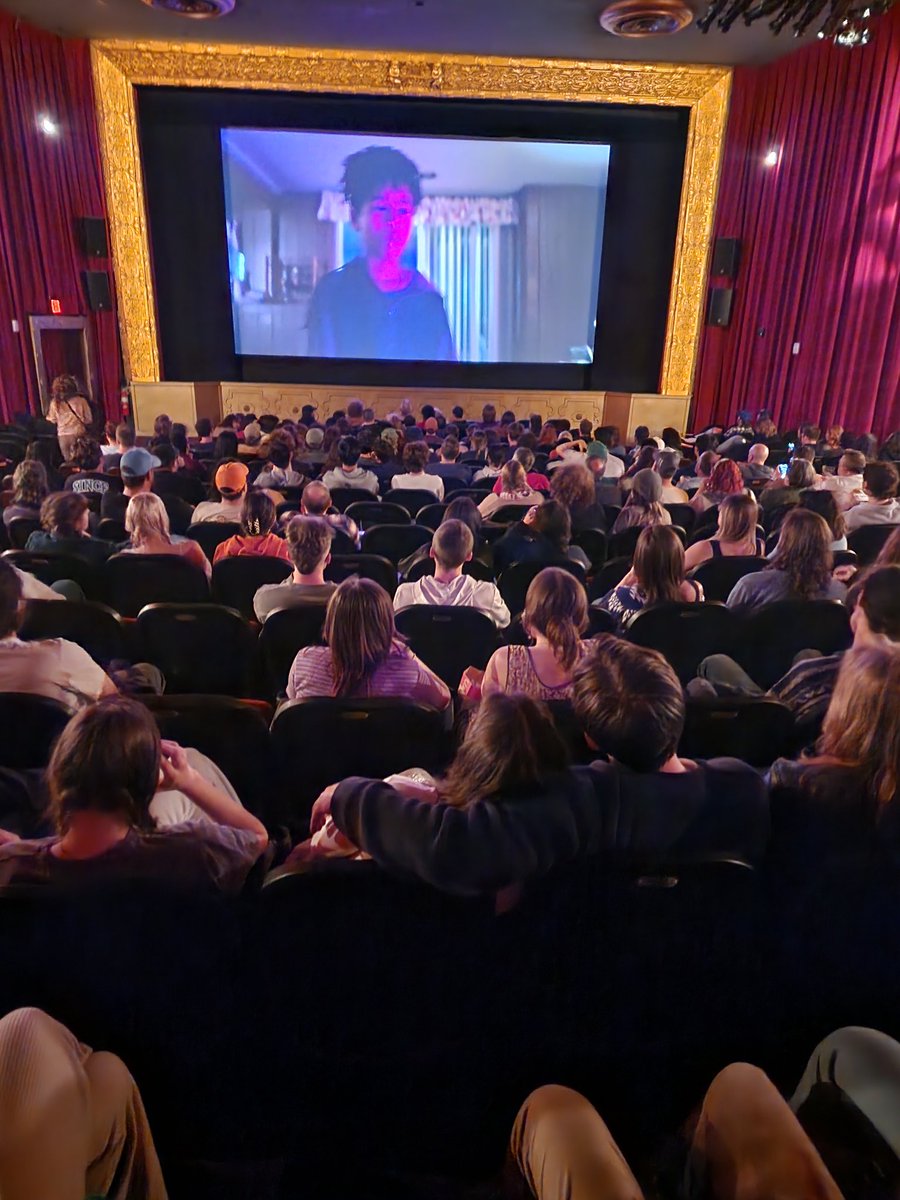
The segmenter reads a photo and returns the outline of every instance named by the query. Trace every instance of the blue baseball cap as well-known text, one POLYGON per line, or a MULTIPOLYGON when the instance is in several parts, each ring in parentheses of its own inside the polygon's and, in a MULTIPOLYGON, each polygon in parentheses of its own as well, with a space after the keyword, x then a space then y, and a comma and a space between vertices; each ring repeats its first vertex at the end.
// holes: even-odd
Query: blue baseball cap
POLYGON ((161 466, 160 460, 145 449, 136 447, 125 452, 121 457, 119 466, 122 478, 142 478, 148 475, 151 470, 161 466))

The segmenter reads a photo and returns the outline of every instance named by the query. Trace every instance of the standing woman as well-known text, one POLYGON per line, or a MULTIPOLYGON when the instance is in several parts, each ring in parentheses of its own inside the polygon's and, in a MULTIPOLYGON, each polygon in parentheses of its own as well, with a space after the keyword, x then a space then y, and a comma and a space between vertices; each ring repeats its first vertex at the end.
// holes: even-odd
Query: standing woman
POLYGON ((56 425, 59 444, 63 457, 67 462, 71 457, 75 440, 89 431, 92 423, 93 417, 89 402, 79 389, 75 378, 70 375, 60 375, 53 380, 51 386, 51 399, 45 418, 56 425))

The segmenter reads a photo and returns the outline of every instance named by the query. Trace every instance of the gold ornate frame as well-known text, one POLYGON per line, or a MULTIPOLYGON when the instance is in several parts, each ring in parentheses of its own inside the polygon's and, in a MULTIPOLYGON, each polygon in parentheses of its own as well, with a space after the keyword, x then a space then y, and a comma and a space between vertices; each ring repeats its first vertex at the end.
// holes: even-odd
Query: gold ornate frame
POLYGON ((393 94, 686 107, 691 111, 660 390, 665 395, 690 395, 701 324, 709 250, 732 72, 722 67, 364 52, 189 43, 99 41, 92 43, 92 59, 126 374, 133 380, 158 381, 160 366, 152 273, 136 115, 136 85, 366 94, 393 94))

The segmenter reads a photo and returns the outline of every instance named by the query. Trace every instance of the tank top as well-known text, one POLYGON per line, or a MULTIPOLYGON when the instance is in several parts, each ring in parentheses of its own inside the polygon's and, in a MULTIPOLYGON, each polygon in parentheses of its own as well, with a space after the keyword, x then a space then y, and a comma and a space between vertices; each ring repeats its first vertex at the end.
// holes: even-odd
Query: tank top
MULTIPOLYGON (((714 539, 710 539, 710 548, 712 558, 716 558, 727 557, 722 554, 720 541, 714 539)), ((756 551, 756 556, 764 556, 765 550, 765 543, 758 535, 755 539, 756 551)))
MULTIPOLYGON (((556 685, 547 685, 539 677, 533 663, 530 647, 522 645, 509 645, 507 649, 507 675, 505 691, 510 692, 518 692, 536 699, 547 700, 565 700, 571 697, 571 681, 556 685)), ((582 641, 579 645, 578 655, 579 659, 589 650, 589 643, 582 641)))

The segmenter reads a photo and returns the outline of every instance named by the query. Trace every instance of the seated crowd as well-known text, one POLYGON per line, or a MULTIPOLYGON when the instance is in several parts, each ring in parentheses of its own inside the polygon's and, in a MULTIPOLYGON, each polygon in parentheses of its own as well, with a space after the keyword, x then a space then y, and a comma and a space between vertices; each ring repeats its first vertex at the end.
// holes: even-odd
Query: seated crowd
MULTIPOLYGON (((456 896, 488 898, 498 919, 526 904, 539 880, 605 846, 626 862, 679 863, 735 847, 752 868, 799 850, 814 866, 900 850, 900 505, 895 435, 874 455, 870 439, 804 426, 782 437, 767 412, 694 436, 637 429, 628 448, 615 428, 498 414, 487 404, 478 422, 425 405, 419 420, 406 409, 382 419, 356 400, 321 424, 309 405, 298 422, 250 414, 197 422, 196 437, 161 415, 149 440, 124 425, 108 428, 106 439, 32 436, 6 482, 3 524, 12 548, 0 562, 0 691, 55 700, 70 716, 39 774, 49 805, 41 820, 0 829, 0 893, 136 879, 235 895, 286 873, 339 870, 332 859, 366 862, 456 896), (99 663, 75 640, 28 630, 35 600, 77 605, 122 555, 151 571, 162 558, 183 560, 215 595, 220 574, 266 564, 244 620, 263 647, 287 636, 292 661, 278 688, 242 698, 279 722, 304 703, 396 704, 398 723, 413 705, 438 714, 443 762, 396 762, 393 773, 348 778, 337 753, 326 788, 286 827, 253 812, 214 758, 160 735, 154 705, 167 684, 152 660, 99 663), (796 738, 774 748, 763 767, 715 752, 684 753, 691 716, 734 702, 781 706, 796 738), (653 613, 730 621, 731 641, 678 677, 679 646, 641 641, 653 613), (775 606, 797 625, 781 678, 755 673, 754 621, 775 606), (825 608, 843 623, 843 641, 822 642, 812 615, 825 608), (460 609, 470 610, 488 649, 477 662, 462 630, 460 609), (314 637, 290 644, 296 609, 322 616, 314 637), (442 622, 429 637, 416 633, 421 615, 442 622), (53 559, 85 568, 47 572, 53 559)), ((806 1104, 808 1080, 787 1105, 760 1071, 732 1066, 714 1080, 688 1141, 693 1196, 841 1196, 827 1157, 792 1115, 806 1104), (770 1137, 762 1153, 746 1131, 754 1121, 770 1137)), ((640 1187, 596 1111, 578 1093, 548 1086, 528 1096, 512 1128, 512 1159, 534 1196, 641 1196, 640 1187)), ((144 1184, 114 1194, 156 1199, 166 1194, 139 1095, 130 1081, 120 1093, 144 1184)), ((0 1065, 8 1036, 34 1053, 52 1043, 84 1064, 92 1054, 47 1017, 14 1013, 0 1020, 0 1065)), ((34 1170, 0 1128, 0 1194, 34 1170)), ((109 1162, 72 1151, 84 1188, 110 1188, 109 1162)), ((317 746, 299 744, 290 768, 299 781, 317 746)), ((834 1054, 855 1053, 854 1030, 841 1030, 834 1054)))

